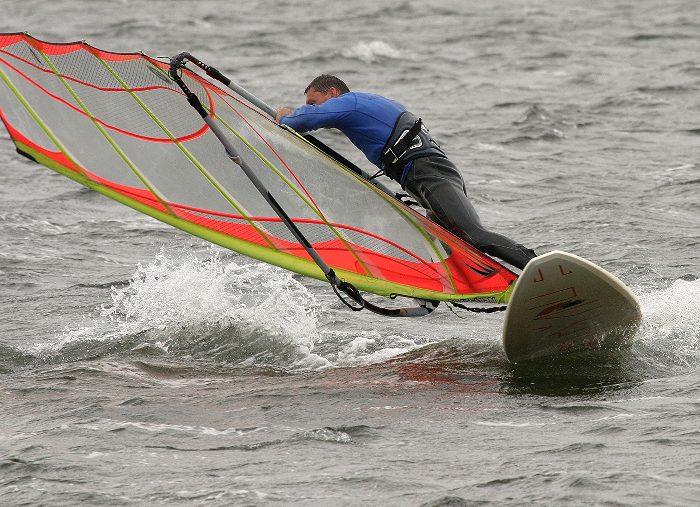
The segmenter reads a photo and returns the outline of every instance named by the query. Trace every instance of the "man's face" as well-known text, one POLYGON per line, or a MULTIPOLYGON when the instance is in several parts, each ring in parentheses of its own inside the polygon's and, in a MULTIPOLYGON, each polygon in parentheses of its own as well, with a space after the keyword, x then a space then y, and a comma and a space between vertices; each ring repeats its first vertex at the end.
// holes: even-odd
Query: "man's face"
POLYGON ((326 93, 322 93, 314 88, 309 89, 306 95, 306 104, 311 105, 319 105, 323 103, 332 98, 339 96, 339 93, 337 89, 332 86, 326 93))

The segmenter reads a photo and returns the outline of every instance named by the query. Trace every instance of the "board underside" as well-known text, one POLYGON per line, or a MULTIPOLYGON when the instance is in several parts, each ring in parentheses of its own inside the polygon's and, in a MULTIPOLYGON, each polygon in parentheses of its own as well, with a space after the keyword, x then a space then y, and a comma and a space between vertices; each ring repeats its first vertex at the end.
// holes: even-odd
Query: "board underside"
POLYGON ((503 344, 506 355, 511 362, 518 362, 542 358, 557 357, 574 353, 598 350, 617 350, 630 344, 641 322, 640 306, 634 295, 626 285, 611 274, 589 261, 566 252, 554 251, 536 258, 528 264, 515 285, 505 318, 503 330, 503 344))

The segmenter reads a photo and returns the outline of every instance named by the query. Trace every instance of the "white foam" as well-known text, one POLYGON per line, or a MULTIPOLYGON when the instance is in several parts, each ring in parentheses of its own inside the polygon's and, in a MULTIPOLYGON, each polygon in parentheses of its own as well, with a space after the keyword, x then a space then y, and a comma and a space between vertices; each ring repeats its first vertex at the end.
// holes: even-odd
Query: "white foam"
POLYGON ((499 145, 488 143, 479 142, 474 145, 474 149, 480 151, 493 152, 497 152, 504 151, 504 147, 499 145))
POLYGON ((482 426, 494 427, 515 428, 535 427, 539 427, 544 426, 551 423, 540 423, 522 422, 500 421, 472 421, 471 424, 482 426))
POLYGON ((401 57, 401 52, 397 49, 383 41, 376 40, 369 42, 359 42, 352 46, 341 51, 342 56, 349 58, 358 59, 366 63, 374 63, 383 58, 390 58, 395 59, 401 57))
POLYGON ((643 318, 640 334, 641 340, 646 344, 656 349, 661 355, 694 364, 700 361, 700 280, 686 281, 679 278, 666 288, 660 290, 648 291, 639 295, 639 299, 642 310, 643 318))
POLYGON ((112 305, 102 309, 102 315, 121 323, 123 331, 132 334, 151 328, 168 328, 185 324, 205 322, 211 323, 233 318, 265 316, 264 321, 272 327, 283 327, 291 334, 300 336, 301 341, 311 345, 308 329, 316 326, 316 319, 313 311, 307 311, 305 306, 293 303, 302 300, 315 306, 315 297, 287 272, 268 265, 256 263, 238 263, 232 260, 222 260, 218 251, 212 248, 210 257, 201 260, 192 254, 182 256, 161 251, 151 263, 144 267, 139 265, 128 287, 112 289, 112 305))
MULTIPOLYGON (((28 352, 69 361, 122 351, 160 350, 163 354, 241 366, 269 365, 289 370, 315 370, 334 366, 343 367, 380 363, 433 341, 422 332, 420 336, 400 335, 392 331, 349 329, 341 319, 354 317, 343 309, 329 312, 316 298, 309 288, 298 281, 291 272, 233 255, 214 246, 197 254, 185 247, 171 246, 161 250, 148 265, 139 265, 128 284, 111 288, 111 303, 84 317, 80 324, 59 332, 50 342, 34 344, 28 352), (332 319, 332 326, 321 319, 332 319), (116 346, 104 347, 104 341, 116 346)), ((124 370, 125 374, 143 374, 124 370)))
POLYGON ((154 346, 170 352, 188 355, 197 352, 204 356, 225 356, 237 362, 247 359, 236 355, 235 349, 252 348, 254 352, 271 350, 271 356, 277 350, 289 360, 283 367, 312 369, 330 366, 328 361, 312 352, 318 333, 318 312, 321 307, 311 292, 294 278, 290 272, 254 261, 223 258, 223 252, 215 247, 199 255, 183 248, 171 247, 160 251, 148 265, 139 265, 129 284, 122 287, 112 287, 111 304, 102 307, 97 316, 87 315, 80 326, 65 330, 53 342, 34 344, 32 353, 60 353, 69 343, 131 339, 137 336, 144 341, 134 347, 154 346))
POLYGON ((85 422, 75 423, 76 426, 92 430, 101 431, 113 431, 128 428, 132 428, 151 433, 163 433, 167 432, 180 433, 188 433, 193 435, 212 436, 245 436, 262 431, 266 431, 266 427, 244 428, 226 428, 220 429, 204 426, 183 425, 162 423, 149 423, 149 422, 117 420, 106 418, 102 418, 85 422))
MULTIPOLYGON (((383 336, 376 330, 359 332, 361 333, 353 339, 349 342, 339 348, 335 362, 337 366, 354 366, 380 363, 414 349, 422 345, 422 343, 418 343, 412 339, 394 334, 383 336)), ((341 344, 343 340, 337 340, 341 344)))

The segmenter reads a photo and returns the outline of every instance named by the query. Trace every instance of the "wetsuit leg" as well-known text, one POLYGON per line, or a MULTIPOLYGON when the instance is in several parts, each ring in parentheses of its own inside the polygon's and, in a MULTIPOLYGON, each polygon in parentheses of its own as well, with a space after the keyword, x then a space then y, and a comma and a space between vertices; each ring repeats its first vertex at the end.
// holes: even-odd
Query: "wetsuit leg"
POLYGON ((524 268, 528 261, 536 256, 534 251, 514 242, 505 236, 490 231, 484 228, 474 207, 467 197, 465 185, 460 173, 450 160, 442 157, 423 157, 416 160, 404 183, 405 188, 434 218, 437 223, 465 241, 482 251, 503 260, 520 269, 524 268))

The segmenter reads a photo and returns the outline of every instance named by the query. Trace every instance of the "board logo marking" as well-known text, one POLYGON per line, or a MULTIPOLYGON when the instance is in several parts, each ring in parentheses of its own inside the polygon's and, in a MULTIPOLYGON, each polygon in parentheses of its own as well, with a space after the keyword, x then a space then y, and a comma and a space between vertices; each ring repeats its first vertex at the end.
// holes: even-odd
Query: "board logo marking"
POLYGON ((544 281, 544 275, 541 269, 538 268, 538 271, 539 277, 534 279, 534 283, 538 283, 544 281))
POLYGON ((535 316, 535 320, 548 317, 552 314, 560 312, 568 309, 586 302, 582 298, 573 300, 562 302, 551 305, 546 308, 542 310, 535 316))

